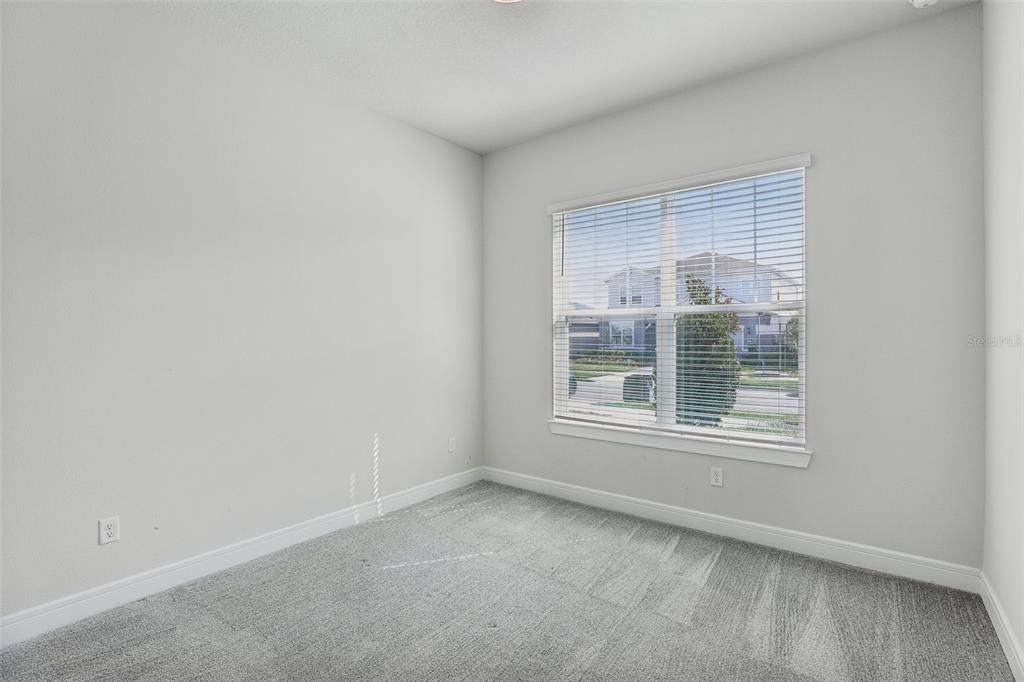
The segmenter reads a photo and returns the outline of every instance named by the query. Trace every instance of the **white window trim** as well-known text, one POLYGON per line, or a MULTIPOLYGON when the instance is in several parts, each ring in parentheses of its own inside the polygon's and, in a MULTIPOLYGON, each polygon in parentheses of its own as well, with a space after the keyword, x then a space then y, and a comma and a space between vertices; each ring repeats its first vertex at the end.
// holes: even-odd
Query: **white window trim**
MULTIPOLYGON (((806 445, 794 446, 704 436, 679 432, 669 432, 646 429, 642 427, 595 424, 553 416, 548 422, 552 434, 591 439, 636 446, 663 449, 807 469, 813 452, 806 445)), ((549 206, 549 214, 556 217, 569 211, 685 190, 728 181, 759 176, 812 165, 812 154, 805 153, 653 184, 556 203, 549 206)), ((672 402, 659 400, 658 422, 674 423, 675 372, 672 363, 659 363, 658 398, 672 396, 672 402), (669 404, 673 413, 667 412, 669 404)), ((627 305, 626 309, 588 310, 591 315, 595 312, 633 316, 650 313, 656 315, 662 331, 669 332, 674 340, 675 327, 674 316, 669 327, 669 320, 676 306, 632 309, 627 305)), ((806 300, 781 304, 750 304, 750 308, 798 309, 803 311, 806 325, 806 300)), ((576 316, 571 312, 556 320, 555 335, 568 338, 568 318, 576 316)), ((668 286, 662 276, 662 301, 674 299, 676 282, 668 286)), ((675 240, 669 226, 663 225, 661 240, 675 240)), ((804 395, 805 367, 801 366, 799 371, 802 401, 804 395)), ((555 414, 564 412, 565 404, 556 398, 553 406, 555 414)), ((560 247, 556 247, 552 257, 560 264, 563 255, 560 247)), ((738 312, 747 307, 730 304, 729 309, 738 312)), ((701 312, 712 311, 719 306, 702 306, 701 312)), ((564 299, 565 291, 558 290, 555 298, 564 299)), ((554 229, 563 229, 560 220, 554 229)), ((806 425, 801 425, 806 439, 806 425)), ((561 307, 556 304, 552 312, 561 307)))
POLYGON ((809 449, 793 446, 785 446, 767 443, 763 444, 685 434, 648 430, 633 426, 620 426, 587 423, 567 419, 551 418, 548 423, 552 434, 610 442, 634 446, 662 449, 799 468, 808 468, 813 452, 809 449))

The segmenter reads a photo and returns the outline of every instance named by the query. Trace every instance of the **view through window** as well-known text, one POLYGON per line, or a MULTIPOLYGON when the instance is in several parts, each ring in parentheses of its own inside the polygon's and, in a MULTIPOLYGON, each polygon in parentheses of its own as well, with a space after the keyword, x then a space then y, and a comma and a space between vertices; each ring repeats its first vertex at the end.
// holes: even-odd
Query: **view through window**
POLYGON ((553 214, 554 278, 554 414, 557 418, 741 440, 792 445, 804 444, 805 327, 804 168, 772 173, 553 214))

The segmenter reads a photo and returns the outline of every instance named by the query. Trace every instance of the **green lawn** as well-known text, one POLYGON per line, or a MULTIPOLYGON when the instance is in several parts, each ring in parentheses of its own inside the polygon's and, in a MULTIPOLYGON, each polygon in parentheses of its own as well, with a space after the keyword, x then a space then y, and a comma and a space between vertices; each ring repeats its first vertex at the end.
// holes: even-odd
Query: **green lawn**
MULTIPOLYGON (((739 410, 734 410, 726 416, 736 419, 744 419, 750 422, 747 427, 750 432, 783 435, 792 435, 799 429, 799 417, 795 415, 785 415, 739 410)), ((619 401, 615 402, 604 402, 596 404, 603 407, 645 410, 652 411, 656 410, 656 404, 651 402, 630 402, 619 401)))
POLYGON ((632 364, 616 363, 591 363, 574 361, 570 363, 570 372, 579 380, 583 380, 618 372, 627 372, 636 370, 637 366, 632 364))
POLYGON ((734 410, 727 415, 738 418, 744 418, 761 421, 770 420, 783 421, 789 423, 797 424, 799 420, 799 416, 795 414, 780 415, 776 413, 767 413, 754 411, 734 410))
POLYGON ((656 409, 655 403, 647 402, 629 402, 619 401, 617 402, 606 402, 598 403, 598 405, 607 407, 652 410, 652 411, 656 409))
POLYGON ((739 410, 733 410, 728 416, 734 418, 747 420, 754 423, 747 427, 751 432, 785 435, 791 435, 799 429, 799 415, 781 415, 739 410))

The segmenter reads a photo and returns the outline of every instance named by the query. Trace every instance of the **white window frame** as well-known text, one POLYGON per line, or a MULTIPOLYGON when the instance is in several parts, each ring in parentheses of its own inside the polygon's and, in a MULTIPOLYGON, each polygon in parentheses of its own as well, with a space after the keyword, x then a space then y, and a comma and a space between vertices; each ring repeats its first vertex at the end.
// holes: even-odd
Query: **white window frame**
MULTIPOLYGON (((696 433, 684 433, 630 426, 593 423, 554 416, 548 421, 552 434, 647 447, 803 468, 809 467, 812 452, 807 445, 806 425, 801 423, 805 445, 793 446, 720 436, 706 437, 696 433)), ((811 166, 811 154, 800 154, 733 168, 554 204, 549 207, 555 233, 561 234, 563 213, 579 209, 642 198, 811 166)), ((621 310, 623 316, 653 315, 656 319, 657 367, 657 424, 676 425, 675 374, 676 315, 680 306, 668 306, 633 308, 628 306, 621 310)), ((677 300, 677 280, 675 273, 675 228, 669 211, 662 211, 660 297, 662 303, 677 300)), ((555 379, 555 368, 568 365, 555 356, 559 347, 568 347, 568 318, 564 315, 567 292, 563 283, 556 277, 552 296, 553 348, 551 378, 555 379)), ((802 301, 792 303, 729 305, 727 310, 737 312, 758 312, 770 307, 774 310, 798 310, 802 313, 806 334, 807 316, 806 293, 802 301)), ((801 419, 805 419, 806 369, 802 361, 798 370, 801 405, 801 419)), ((553 415, 565 414, 567 397, 553 390, 553 415)), ((554 273, 560 272, 563 255, 560 239, 553 239, 554 273)), ((718 305, 701 306, 701 312, 714 312, 718 305)), ((629 296, 628 275, 626 291, 629 296)))

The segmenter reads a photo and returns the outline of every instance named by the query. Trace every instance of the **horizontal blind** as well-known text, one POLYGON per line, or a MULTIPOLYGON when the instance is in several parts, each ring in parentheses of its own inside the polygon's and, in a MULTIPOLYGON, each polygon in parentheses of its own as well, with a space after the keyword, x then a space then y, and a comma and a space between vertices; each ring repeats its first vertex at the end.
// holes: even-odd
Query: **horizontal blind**
POLYGON ((805 430, 805 324, 804 169, 800 167, 761 175, 553 213, 553 362, 554 416, 559 418, 781 445, 803 445, 805 430))

